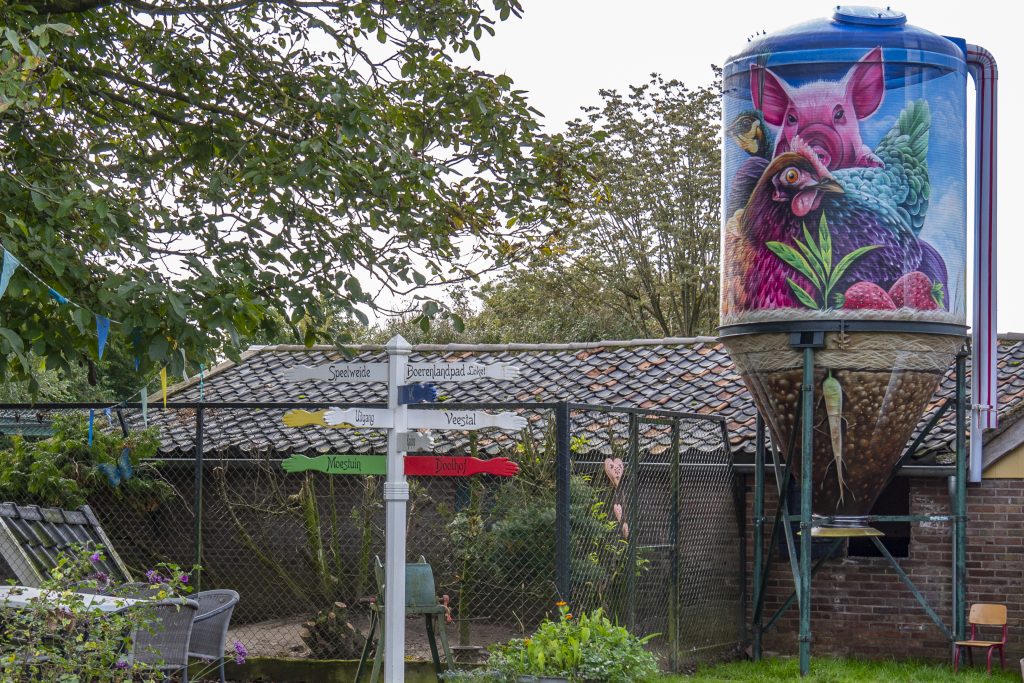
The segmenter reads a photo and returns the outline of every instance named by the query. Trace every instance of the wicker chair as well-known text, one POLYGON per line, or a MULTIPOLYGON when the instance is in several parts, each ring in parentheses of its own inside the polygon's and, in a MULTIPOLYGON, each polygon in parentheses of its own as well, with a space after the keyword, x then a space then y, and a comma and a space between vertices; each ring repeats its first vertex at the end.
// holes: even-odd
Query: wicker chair
POLYGON ((199 607, 197 601, 178 598, 152 601, 135 605, 128 609, 138 609, 151 610, 154 617, 151 629, 140 628, 133 633, 131 661, 155 668, 163 672, 167 681, 174 672, 181 671, 183 683, 188 683, 188 648, 192 630, 193 620, 199 607))
POLYGON ((233 611, 239 600, 239 595, 235 590, 220 589, 200 592, 193 597, 200 607, 193 621, 193 625, 187 656, 207 660, 219 660, 220 683, 225 683, 225 673, 224 668, 227 633, 233 611))

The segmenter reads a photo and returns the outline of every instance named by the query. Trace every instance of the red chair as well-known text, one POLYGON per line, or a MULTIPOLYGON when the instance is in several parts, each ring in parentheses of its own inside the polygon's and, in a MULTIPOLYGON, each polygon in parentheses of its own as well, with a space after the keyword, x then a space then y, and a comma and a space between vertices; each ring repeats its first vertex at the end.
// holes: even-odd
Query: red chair
POLYGON ((971 628, 970 639, 954 642, 954 672, 958 671, 960 656, 963 648, 967 649, 969 663, 973 666, 973 658, 972 654, 974 648, 984 648, 988 649, 987 658, 987 672, 991 675, 991 664, 994 651, 999 650, 1001 668, 1005 669, 1005 654, 1004 650, 1008 635, 1007 620, 1007 609, 1005 605, 995 604, 973 604, 970 609, 968 621, 971 628), (1002 637, 1000 641, 981 640, 977 638, 977 626, 1002 626, 1002 637))

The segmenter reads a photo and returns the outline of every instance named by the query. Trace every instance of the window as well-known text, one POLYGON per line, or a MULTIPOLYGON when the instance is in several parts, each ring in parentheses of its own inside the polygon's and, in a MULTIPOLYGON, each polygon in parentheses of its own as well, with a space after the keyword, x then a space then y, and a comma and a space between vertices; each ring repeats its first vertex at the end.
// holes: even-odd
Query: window
MULTIPOLYGON (((897 477, 883 491, 875 503, 871 511, 872 515, 910 515, 910 480, 906 477, 897 477)), ((904 558, 909 557, 911 526, 909 522, 874 523, 872 526, 885 534, 880 540, 894 558, 904 558)), ((870 538, 849 538, 847 557, 882 557, 881 553, 870 538)))

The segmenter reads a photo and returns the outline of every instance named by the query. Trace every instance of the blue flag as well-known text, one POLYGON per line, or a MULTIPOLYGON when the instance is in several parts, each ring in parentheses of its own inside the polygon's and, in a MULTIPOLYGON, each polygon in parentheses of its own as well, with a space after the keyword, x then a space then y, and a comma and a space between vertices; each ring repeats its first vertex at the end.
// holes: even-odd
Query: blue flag
POLYGON ((98 357, 102 359, 109 332, 111 322, 109 318, 97 314, 95 316, 98 341, 98 357))
POLYGON ((4 295, 14 272, 20 263, 11 253, 4 249, 3 251, 2 272, 0 272, 0 298, 4 295))
POLYGON ((94 410, 89 410, 88 435, 88 446, 92 447, 93 441, 94 414, 94 410))
POLYGON ((62 304, 68 304, 68 299, 58 292, 52 288, 48 289, 49 294, 57 303, 62 304))

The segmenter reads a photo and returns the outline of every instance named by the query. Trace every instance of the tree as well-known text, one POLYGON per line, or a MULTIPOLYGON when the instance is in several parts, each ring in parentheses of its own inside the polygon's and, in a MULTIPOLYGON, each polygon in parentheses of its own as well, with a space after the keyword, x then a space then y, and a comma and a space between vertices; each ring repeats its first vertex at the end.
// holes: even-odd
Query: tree
POLYGON ((578 155, 592 159, 591 176, 574 184, 570 206, 575 226, 566 232, 565 252, 570 261, 593 275, 610 297, 602 303, 617 311, 634 336, 689 336, 712 333, 718 321, 720 155, 719 150, 720 84, 691 89, 680 82, 653 75, 648 83, 631 87, 627 96, 612 90, 602 90, 603 106, 587 108, 587 116, 569 123, 568 141, 578 155))
POLYGON ((0 304, 0 377, 31 377, 35 359, 62 371, 97 354, 93 311, 116 321, 110 336, 121 335, 146 374, 167 363, 173 372, 223 353, 237 359, 241 339, 265 331, 268 311, 276 311, 310 343, 328 338, 326 296, 347 315, 366 322, 361 306, 378 307, 380 289, 402 294, 427 283, 461 281, 477 276, 469 262, 496 266, 519 250, 567 181, 554 172, 559 158, 538 131, 534 112, 508 76, 492 76, 454 63, 457 53, 478 55, 478 40, 520 9, 518 0, 493 0, 493 11, 472 0, 255 1, 27 0, 0 5, 0 214, 3 246, 22 262, 0 304), (48 298, 47 284, 82 306, 58 305, 48 298))

